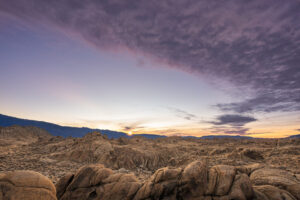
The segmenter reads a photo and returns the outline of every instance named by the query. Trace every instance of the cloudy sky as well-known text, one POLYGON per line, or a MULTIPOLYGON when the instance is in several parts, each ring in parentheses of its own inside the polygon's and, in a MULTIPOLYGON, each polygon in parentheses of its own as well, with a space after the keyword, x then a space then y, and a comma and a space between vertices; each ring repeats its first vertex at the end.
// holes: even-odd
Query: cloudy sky
POLYGON ((300 118, 300 2, 296 0, 215 0, 184 0, 180 1, 170 0, 159 1, 155 0, 59 0, 55 1, 41 0, 0 0, 0 113, 8 115, 52 122, 64 125, 83 126, 137 133, 149 133, 171 135, 193 135, 198 136, 212 134, 248 135, 258 137, 283 137, 294 134, 299 134, 300 118))

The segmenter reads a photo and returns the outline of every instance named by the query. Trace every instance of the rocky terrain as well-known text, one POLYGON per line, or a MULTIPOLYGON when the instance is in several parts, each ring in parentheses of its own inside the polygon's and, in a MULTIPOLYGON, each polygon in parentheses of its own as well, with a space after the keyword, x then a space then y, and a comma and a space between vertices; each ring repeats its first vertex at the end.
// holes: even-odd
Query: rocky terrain
POLYGON ((33 127, 10 126, 0 128, 0 199, 35 199, 27 197, 36 195, 38 199, 157 199, 277 199, 300 199, 300 139, 199 139, 175 137, 148 139, 141 137, 110 139, 97 132, 90 133, 82 138, 69 138, 55 137, 40 129, 33 127))

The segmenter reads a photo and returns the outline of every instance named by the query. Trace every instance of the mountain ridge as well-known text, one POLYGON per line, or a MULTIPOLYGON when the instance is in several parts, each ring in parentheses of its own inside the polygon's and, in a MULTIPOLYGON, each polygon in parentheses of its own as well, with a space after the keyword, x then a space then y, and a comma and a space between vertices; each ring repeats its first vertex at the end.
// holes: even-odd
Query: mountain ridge
MULTIPOLYGON (((15 125, 24 126, 34 126, 45 130, 54 136, 71 137, 82 137, 88 133, 96 131, 100 132, 105 135, 107 135, 109 139, 116 138, 124 137, 129 138, 139 136, 145 137, 151 139, 167 137, 166 135, 146 134, 134 134, 132 137, 123 132, 104 129, 96 129, 85 127, 79 127, 63 126, 53 123, 43 121, 35 120, 24 119, 10 116, 6 115, 0 114, 0 127, 6 127, 15 125)), ((246 139, 250 139, 254 137, 235 135, 206 135, 201 137, 191 136, 183 136, 183 138, 187 138, 208 139, 223 138, 246 139)), ((300 137, 300 135, 293 135, 286 138, 296 138, 300 137)))
POLYGON ((0 127, 6 127, 15 125, 24 126, 32 126, 40 128, 45 130, 54 136, 71 137, 82 137, 86 135, 87 133, 94 132, 96 131, 108 136, 109 139, 116 138, 124 137, 128 138, 136 136, 140 136, 145 137, 151 139, 165 137, 167 137, 163 135, 145 134, 136 134, 132 136, 130 136, 123 132, 104 129, 96 129, 85 127, 79 127, 63 126, 53 123, 43 121, 24 119, 1 114, 0 115, 0 127))

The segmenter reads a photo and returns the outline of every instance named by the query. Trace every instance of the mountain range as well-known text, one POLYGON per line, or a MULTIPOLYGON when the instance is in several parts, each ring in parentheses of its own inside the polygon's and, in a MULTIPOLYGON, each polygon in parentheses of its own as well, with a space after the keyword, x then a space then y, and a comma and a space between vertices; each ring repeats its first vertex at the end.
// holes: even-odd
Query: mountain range
MULTIPOLYGON (((51 134, 55 136, 70 137, 82 137, 88 133, 96 131, 98 131, 106 135, 111 139, 112 138, 129 137, 126 133, 122 132, 109 130, 101 129, 93 129, 86 127, 78 127, 62 126, 52 123, 41 121, 22 119, 5 115, 0 114, 0 126, 4 127, 16 125, 23 126, 32 126, 44 129, 45 130, 51 134)), ((148 138, 152 138, 150 139, 161 137, 167 137, 165 136, 150 134, 138 134, 135 136, 142 136, 148 138)))
MULTIPOLYGON (((86 134, 90 132, 98 131, 108 136, 108 138, 116 138, 125 137, 129 138, 133 136, 130 136, 123 132, 103 129, 94 129, 86 127, 79 127, 63 126, 52 123, 42 121, 23 119, 0 114, 0 126, 1 126, 5 127, 14 125, 27 126, 33 126, 44 129, 45 130, 51 134, 55 136, 70 137, 82 137, 86 134)), ((209 135, 200 137, 188 136, 184 137, 187 138, 210 139, 219 138, 229 138, 246 139, 250 139, 253 137, 235 135, 237 136, 227 135, 209 135)), ((165 135, 145 134, 135 134, 134 136, 140 136, 145 137, 151 139, 166 137, 165 135)), ((300 135, 294 135, 289 137, 290 138, 299 138, 300 136, 300 135)))

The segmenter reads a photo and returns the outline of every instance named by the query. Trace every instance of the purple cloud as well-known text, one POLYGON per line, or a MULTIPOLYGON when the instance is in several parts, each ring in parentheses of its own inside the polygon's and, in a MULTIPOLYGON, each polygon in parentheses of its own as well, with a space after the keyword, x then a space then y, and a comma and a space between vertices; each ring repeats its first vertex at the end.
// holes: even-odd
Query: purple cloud
POLYGON ((222 133, 236 135, 247 135, 252 134, 248 132, 249 130, 248 128, 236 127, 229 127, 219 126, 215 126, 211 128, 208 130, 212 133, 222 133))
POLYGON ((254 118, 249 116, 235 115, 231 115, 228 114, 224 115, 218 116, 216 121, 212 121, 211 123, 215 125, 224 125, 239 126, 243 126, 248 123, 253 122, 258 120, 254 118))
POLYGON ((41 23, 78 34, 90 43, 98 47, 107 49, 124 48, 143 53, 157 59, 161 59, 168 62, 173 66, 189 72, 206 74, 212 76, 226 79, 239 86, 248 87, 256 91, 255 95, 245 101, 216 105, 223 110, 237 112, 248 112, 261 111, 266 112, 300 110, 300 12, 300 2, 296 0, 255 0, 251 1, 241 0, 213 1, 206 0, 198 1, 194 0, 178 1, 171 0, 161 1, 149 0, 145 1, 141 0, 105 0, 101 1, 91 0, 82 1, 78 0, 45 1, 41 0, 29 0, 25 1, 19 0, 0 0, 0 11, 29 22, 41 23))
POLYGON ((222 132, 227 134, 231 134, 242 135, 249 134, 249 132, 247 132, 251 129, 243 127, 248 123, 257 121, 257 119, 253 117, 249 116, 240 115, 236 114, 225 114, 217 117, 214 121, 212 121, 208 122, 214 125, 214 126, 208 129, 213 133, 218 133, 222 132))

